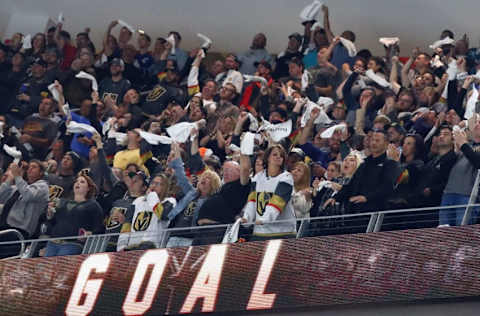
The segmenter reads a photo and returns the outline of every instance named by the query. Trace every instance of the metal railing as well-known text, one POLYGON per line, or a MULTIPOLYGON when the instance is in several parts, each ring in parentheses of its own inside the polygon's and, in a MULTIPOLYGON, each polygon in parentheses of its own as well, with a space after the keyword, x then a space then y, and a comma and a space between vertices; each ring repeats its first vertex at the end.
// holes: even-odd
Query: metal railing
MULTIPOLYGON (((324 229, 321 227, 315 230, 311 227, 317 223, 322 223, 341 220, 344 224, 343 228, 340 232, 348 234, 351 227, 355 228, 357 232, 363 232, 368 233, 381 231, 382 227, 385 223, 385 218, 408 216, 410 217, 416 213, 431 211, 434 217, 438 218, 438 211, 445 211, 452 212, 461 209, 465 209, 462 225, 467 225, 470 221, 474 207, 480 207, 480 204, 467 204, 452 206, 416 208, 414 209, 402 209, 330 216, 325 216, 268 222, 264 224, 285 223, 291 223, 296 220, 297 226, 297 231, 296 238, 301 238, 309 236, 315 236, 318 230, 323 231, 325 235, 329 235, 328 229, 330 229, 333 234, 338 233, 338 228, 336 227, 324 229), (353 227, 348 225, 353 223, 353 227)), ((8 258, 8 259, 19 258, 28 258, 34 256, 40 245, 49 241, 78 242, 82 241, 83 247, 82 254, 89 254, 101 252, 105 252, 108 244, 113 237, 117 237, 121 235, 120 233, 115 233, 84 236, 76 236, 57 238, 49 238, 24 240, 22 235, 16 230, 8 230, 8 233, 13 233, 18 235, 19 241, 14 241, 0 242, 0 248, 5 245, 20 244, 21 249, 19 254, 8 258)), ((137 235, 141 235, 145 237, 157 237, 158 244, 160 248, 165 248, 169 239, 172 234, 179 234, 195 236, 201 236, 202 231, 223 236, 233 224, 223 224, 221 225, 209 225, 184 228, 172 228, 166 229, 160 232, 161 235, 148 234, 144 232, 139 232, 123 233, 122 235, 126 234, 130 237, 137 235)), ((409 222, 393 221, 388 225, 402 225, 408 229, 410 224, 414 227, 415 221, 409 222)), ((243 228, 254 225, 253 223, 242 224, 243 228)))

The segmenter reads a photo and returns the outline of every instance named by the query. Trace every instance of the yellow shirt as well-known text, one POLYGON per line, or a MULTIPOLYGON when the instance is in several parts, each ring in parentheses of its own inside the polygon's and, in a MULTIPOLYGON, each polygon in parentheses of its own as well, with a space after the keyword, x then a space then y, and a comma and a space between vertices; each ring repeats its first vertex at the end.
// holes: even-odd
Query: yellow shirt
POLYGON ((135 164, 141 168, 149 176, 149 172, 144 163, 152 156, 150 152, 143 154, 145 155, 140 155, 140 149, 136 149, 130 150, 126 149, 115 154, 113 162, 113 168, 119 168, 123 170, 130 164, 135 164))

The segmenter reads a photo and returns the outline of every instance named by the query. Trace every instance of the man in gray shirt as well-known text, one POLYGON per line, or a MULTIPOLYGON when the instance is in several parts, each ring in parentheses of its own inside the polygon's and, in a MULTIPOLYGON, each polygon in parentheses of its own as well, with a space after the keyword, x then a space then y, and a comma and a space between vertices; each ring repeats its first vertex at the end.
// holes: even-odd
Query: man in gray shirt
POLYGON ((265 49, 267 41, 266 37, 263 33, 259 33, 255 35, 252 44, 249 50, 242 54, 238 55, 238 58, 241 63, 239 71, 243 74, 253 75, 256 71, 255 63, 262 61, 266 61, 271 64, 273 63, 273 59, 269 52, 265 49))
MULTIPOLYGON (((474 125, 471 128, 471 141, 468 141, 468 137, 466 131, 454 131, 453 135, 455 143, 455 148, 457 152, 457 160, 450 173, 449 178, 442 197, 442 206, 467 205, 469 200, 474 184, 478 169, 480 169, 480 119, 469 120, 469 124, 474 125)), ((441 210, 439 215, 440 225, 451 225, 449 226, 461 225, 465 210, 464 206, 459 208, 441 210)), ((477 219, 479 208, 475 206, 469 224, 474 223, 477 219)))

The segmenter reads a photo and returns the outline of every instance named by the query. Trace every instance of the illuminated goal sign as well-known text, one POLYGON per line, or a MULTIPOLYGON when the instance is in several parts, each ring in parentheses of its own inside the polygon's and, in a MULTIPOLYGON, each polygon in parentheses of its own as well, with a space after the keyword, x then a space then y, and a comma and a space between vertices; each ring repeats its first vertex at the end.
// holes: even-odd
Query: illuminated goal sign
POLYGON ((151 315, 258 310, 364 303, 476 296, 480 295, 480 226, 474 226, 390 232, 257 242, 243 244, 194 247, 75 256, 4 261, 0 263, 0 314, 34 315, 151 315))

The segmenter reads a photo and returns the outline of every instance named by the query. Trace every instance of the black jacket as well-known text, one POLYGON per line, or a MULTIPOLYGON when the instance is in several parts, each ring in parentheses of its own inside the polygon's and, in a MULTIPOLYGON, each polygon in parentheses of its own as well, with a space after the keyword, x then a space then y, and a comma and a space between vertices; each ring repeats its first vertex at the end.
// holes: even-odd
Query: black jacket
POLYGON ((344 186, 334 199, 340 202, 345 202, 347 213, 356 213, 385 210, 386 208, 386 202, 393 194, 395 182, 399 174, 399 167, 397 162, 389 159, 384 154, 375 158, 370 156, 360 165, 349 183, 344 186), (350 197, 361 195, 366 196, 367 202, 355 204, 349 202, 350 197))

